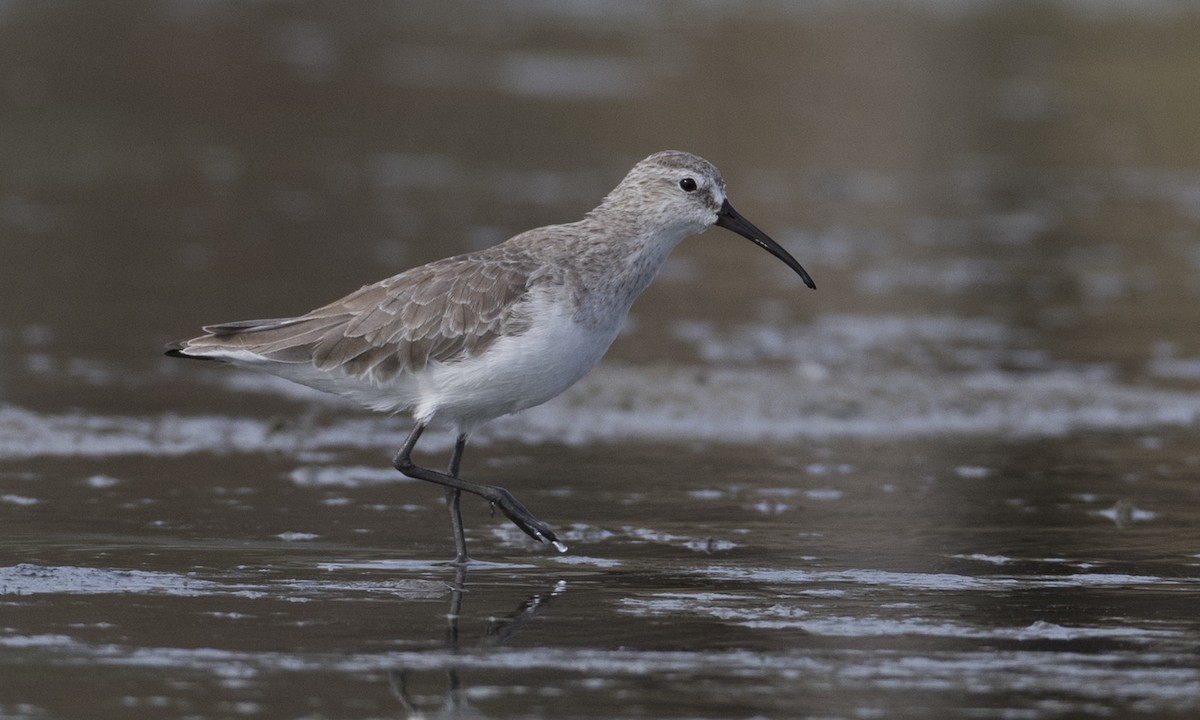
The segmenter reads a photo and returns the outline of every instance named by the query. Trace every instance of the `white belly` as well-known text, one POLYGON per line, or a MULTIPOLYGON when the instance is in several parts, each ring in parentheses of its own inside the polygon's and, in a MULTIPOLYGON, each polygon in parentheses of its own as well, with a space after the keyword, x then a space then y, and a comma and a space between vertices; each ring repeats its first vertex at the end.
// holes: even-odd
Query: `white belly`
POLYGON ((561 393, 581 378, 597 364, 615 337, 619 326, 597 328, 578 324, 563 308, 544 306, 535 311, 533 325, 522 335, 498 338, 481 356, 450 364, 433 364, 410 377, 418 394, 413 407, 413 417, 420 421, 452 421, 467 433, 485 421, 543 403, 561 393))

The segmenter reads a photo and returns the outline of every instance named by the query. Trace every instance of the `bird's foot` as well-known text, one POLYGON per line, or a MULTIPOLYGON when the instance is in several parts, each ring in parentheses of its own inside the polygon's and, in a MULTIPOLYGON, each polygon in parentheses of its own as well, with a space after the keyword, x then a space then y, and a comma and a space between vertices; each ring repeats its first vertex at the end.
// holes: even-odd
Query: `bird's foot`
POLYGON ((520 529, 528 535, 539 542, 551 544, 560 552, 567 552, 567 546, 558 540, 556 533, 548 525, 537 518, 531 513, 508 491, 502 488, 496 488, 497 492, 495 498, 489 498, 493 511, 497 507, 520 529))

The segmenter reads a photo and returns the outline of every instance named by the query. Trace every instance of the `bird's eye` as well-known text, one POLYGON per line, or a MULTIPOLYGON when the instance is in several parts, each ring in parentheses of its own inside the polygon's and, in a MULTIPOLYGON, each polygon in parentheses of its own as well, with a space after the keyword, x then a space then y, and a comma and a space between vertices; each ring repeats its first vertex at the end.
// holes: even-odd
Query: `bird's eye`
POLYGON ((686 192, 694 192, 697 188, 697 183, 693 178, 687 177, 680 180, 679 184, 680 188, 686 192))

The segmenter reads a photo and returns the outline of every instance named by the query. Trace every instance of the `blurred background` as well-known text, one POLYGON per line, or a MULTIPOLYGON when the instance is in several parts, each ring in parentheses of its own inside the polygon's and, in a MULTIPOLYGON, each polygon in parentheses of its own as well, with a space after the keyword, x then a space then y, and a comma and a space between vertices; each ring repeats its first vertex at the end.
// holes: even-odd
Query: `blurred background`
MULTIPOLYGON (((1163 356, 1200 357, 1194 309, 1200 288, 1200 149, 1194 121, 1200 108, 1200 16, 1185 2, 918 2, 874 3, 549 2, 261 3, 174 0, 159 2, 6 2, 0 9, 0 243, 0 323, 10 350, 32 339, 127 368, 152 363, 158 341, 190 334, 200 322, 294 314, 415 264, 494 243, 528 227, 577 219, 641 157, 667 147, 697 152, 723 168, 738 207, 792 250, 818 279, 820 292, 804 293, 765 255, 716 231, 682 246, 663 283, 636 307, 638 319, 665 318, 747 318, 741 299, 759 298, 749 311, 778 323, 808 323, 827 313, 935 313, 983 318, 1038 333, 1038 344, 1059 357, 1112 363, 1135 375, 1163 356)), ((617 354, 640 357, 639 343, 622 342, 617 354)))
MULTIPOLYGON (((672 0, 313 2, 6 0, 0 6, 0 593, 8 599, 0 660, 12 684, 0 692, 0 717, 97 716, 373 716, 398 713, 386 668, 415 665, 440 674, 464 656, 487 686, 472 698, 498 715, 517 717, 900 717, 1191 716, 1200 704, 1194 608, 1200 529, 1200 8, 1188 0, 816 2, 672 0), (465 638, 539 589, 555 588, 547 634, 525 634, 525 655, 429 654, 443 642, 449 537, 437 490, 401 484, 387 462, 406 427, 262 377, 162 358, 162 345, 214 322, 295 315, 417 264, 490 245, 533 226, 578 220, 640 159, 663 148, 694 151, 722 168, 734 206, 791 251, 816 279, 815 293, 765 252, 719 228, 681 244, 599 369, 558 400, 482 429, 463 469, 507 487, 562 533, 574 554, 549 559, 480 503, 466 503, 469 542, 484 564, 462 614, 465 638)), ((451 438, 430 434, 422 449, 446 449, 451 438)))

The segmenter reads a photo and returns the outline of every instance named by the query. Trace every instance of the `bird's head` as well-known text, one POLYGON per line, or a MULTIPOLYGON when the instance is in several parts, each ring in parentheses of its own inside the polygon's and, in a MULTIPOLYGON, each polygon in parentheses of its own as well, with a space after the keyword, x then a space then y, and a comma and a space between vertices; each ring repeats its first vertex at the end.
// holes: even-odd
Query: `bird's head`
POLYGON ((617 187, 606 198, 601 208, 639 225, 678 239, 703 232, 714 225, 731 230, 760 246, 792 268, 810 288, 815 288, 813 280, 793 256, 734 209, 727 198, 725 182, 718 169, 705 159, 686 152, 664 151, 652 155, 636 164, 617 187))

